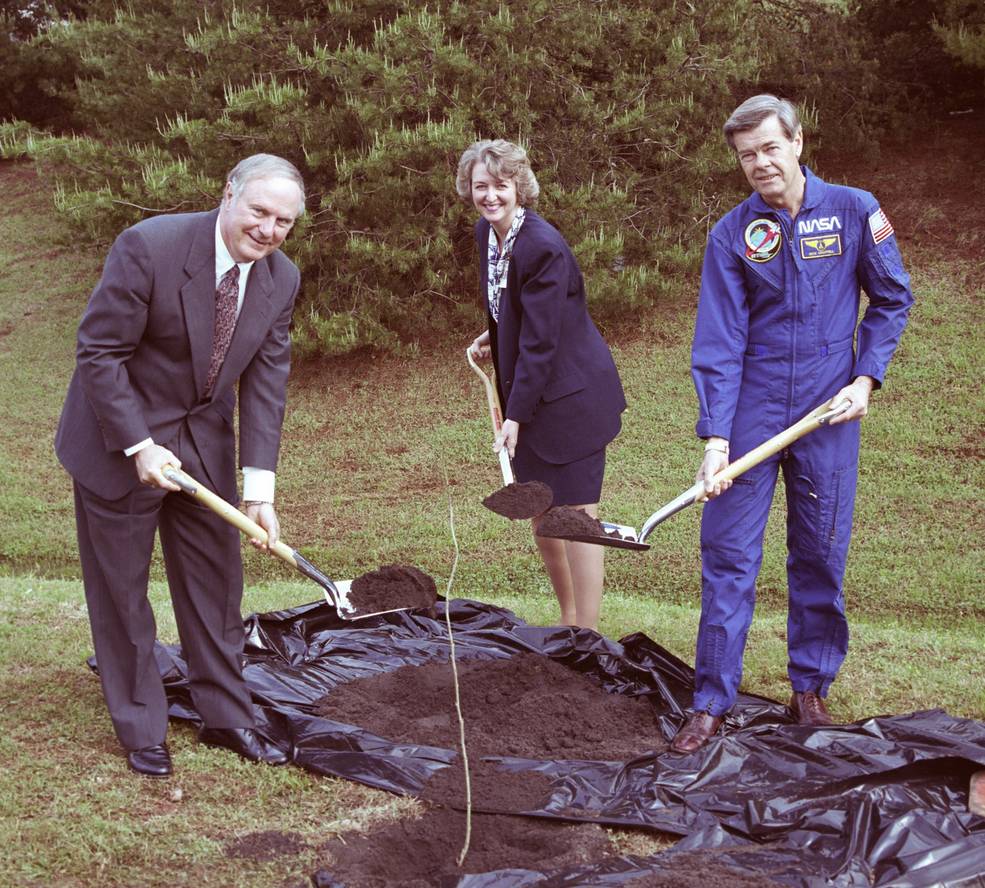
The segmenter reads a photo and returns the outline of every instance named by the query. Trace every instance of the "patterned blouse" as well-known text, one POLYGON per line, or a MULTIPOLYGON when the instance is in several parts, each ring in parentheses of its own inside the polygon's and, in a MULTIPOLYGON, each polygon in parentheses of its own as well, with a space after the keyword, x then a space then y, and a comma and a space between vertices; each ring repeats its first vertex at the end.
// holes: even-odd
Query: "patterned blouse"
POLYGON ((498 323, 500 298, 507 285, 509 264, 512 255, 514 243, 525 216, 525 209, 521 207, 517 210, 504 242, 502 252, 499 249, 498 239, 494 228, 490 225, 488 240, 487 296, 490 314, 493 320, 498 323))

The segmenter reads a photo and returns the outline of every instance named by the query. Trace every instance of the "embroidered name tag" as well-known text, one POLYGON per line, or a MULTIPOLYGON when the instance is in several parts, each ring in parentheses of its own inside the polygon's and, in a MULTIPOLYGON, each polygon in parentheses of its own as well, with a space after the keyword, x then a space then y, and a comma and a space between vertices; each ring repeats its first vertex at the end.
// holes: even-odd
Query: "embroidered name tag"
POLYGON ((804 237, 800 239, 801 255, 803 259, 816 259, 842 255, 841 238, 839 234, 831 234, 811 237, 804 237))

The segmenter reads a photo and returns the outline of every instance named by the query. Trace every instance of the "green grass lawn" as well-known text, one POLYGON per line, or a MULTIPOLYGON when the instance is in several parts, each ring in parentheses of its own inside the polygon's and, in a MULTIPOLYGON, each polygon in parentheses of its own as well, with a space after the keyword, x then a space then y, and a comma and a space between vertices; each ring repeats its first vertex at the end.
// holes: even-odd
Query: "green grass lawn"
MULTIPOLYGON (((196 743, 191 729, 176 724, 169 733, 178 775, 159 783, 129 777, 94 678, 84 664, 91 650, 75 545, 70 482, 53 457, 51 440, 72 366, 75 327, 102 260, 103 248, 77 248, 52 217, 44 190, 29 168, 0 162, 8 209, 0 224, 0 489, 0 679, 6 691, 0 717, 0 883, 17 885, 158 886, 180 884, 282 886, 301 884, 318 860, 317 846, 335 834, 414 811, 416 803, 349 783, 286 769, 257 768, 196 743), (296 834, 304 849, 295 857, 256 862, 230 856, 229 842, 266 828, 296 834)), ((833 714, 843 720, 940 706, 957 716, 985 719, 982 466, 983 437, 981 231, 970 241, 967 227, 983 223, 966 215, 961 249, 944 253, 922 238, 919 223, 895 218, 918 300, 895 363, 865 422, 857 514, 845 588, 853 641, 831 698, 833 714)), ((555 605, 526 526, 508 523, 480 507, 481 498, 500 484, 482 389, 464 361, 464 347, 478 330, 462 330, 461 342, 386 358, 366 354, 297 366, 292 378, 277 491, 284 538, 332 577, 347 578, 389 562, 413 563, 435 576, 442 591, 453 561, 449 504, 461 553, 452 595, 498 603, 539 624, 556 619, 555 605)), ((692 285, 633 325, 608 328, 630 403, 620 438, 610 449, 602 517, 639 527, 650 513, 691 485, 701 451, 693 437, 694 401, 688 370, 694 290, 692 285)), ((645 554, 609 549, 601 631, 611 638, 640 630, 691 662, 699 602, 698 506, 658 527, 645 554)), ((786 699, 783 494, 774 505, 746 662, 745 689, 786 699)), ((319 598, 319 588, 278 562, 248 551, 245 612, 285 608, 319 598)), ((177 640, 159 562, 152 591, 162 641, 177 640)))

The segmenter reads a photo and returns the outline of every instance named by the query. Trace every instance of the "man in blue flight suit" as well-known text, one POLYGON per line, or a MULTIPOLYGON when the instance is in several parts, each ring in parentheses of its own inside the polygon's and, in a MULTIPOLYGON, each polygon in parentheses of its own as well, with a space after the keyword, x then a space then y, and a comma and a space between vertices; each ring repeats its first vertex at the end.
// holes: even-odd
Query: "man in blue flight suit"
POLYGON ((692 352, 692 374, 700 407, 696 434, 706 442, 700 473, 708 501, 702 517, 702 607, 696 651, 696 682, 692 713, 671 743, 674 752, 691 753, 713 736, 736 697, 741 678, 744 645, 752 617, 764 532, 779 470, 783 472, 787 501, 788 673, 792 686, 791 714, 803 725, 831 725, 824 700, 847 652, 848 634, 842 587, 854 505, 861 418, 867 414, 871 390, 879 388, 906 323, 912 296, 891 225, 871 193, 824 182, 799 163, 804 138, 795 106, 772 95, 758 95, 738 106, 723 130, 754 193, 714 226, 706 248, 692 352), (730 482, 714 482, 713 477, 729 464, 729 456, 744 454, 825 402, 849 407, 836 419, 730 482), (869 302, 857 331, 861 288, 869 302))

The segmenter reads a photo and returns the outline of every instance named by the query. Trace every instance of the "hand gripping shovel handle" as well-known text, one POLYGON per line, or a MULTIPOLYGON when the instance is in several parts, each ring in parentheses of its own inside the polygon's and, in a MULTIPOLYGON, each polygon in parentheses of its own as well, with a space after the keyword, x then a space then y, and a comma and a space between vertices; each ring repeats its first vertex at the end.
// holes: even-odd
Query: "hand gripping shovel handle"
MULTIPOLYGON (((777 434, 729 465, 715 476, 716 481, 732 480, 810 432, 828 423, 847 409, 849 405, 845 403, 832 408, 826 401, 792 426, 777 434)), ((693 486, 649 517, 642 527, 638 538, 640 542, 644 542, 654 528, 671 516, 700 500, 704 492, 704 484, 699 481, 693 486)))
MULTIPOLYGON (((267 531, 235 507, 182 471, 169 465, 163 468, 163 475, 181 488, 183 492, 197 500, 252 539, 268 543, 267 531)), ((275 554, 300 572, 320 585, 329 603, 334 606, 340 617, 345 620, 356 619, 352 616, 354 609, 347 598, 330 579, 295 550, 279 540, 269 549, 275 554)), ((359 618, 373 614, 359 614, 359 618)))
MULTIPOLYGON (((497 392, 488 375, 477 365, 472 356, 471 349, 466 349, 466 356, 469 364, 484 384, 494 437, 498 437, 502 428, 502 414, 497 392)), ((499 458, 504 484, 507 486, 514 483, 515 479, 508 451, 504 445, 499 452, 499 458)))
MULTIPOLYGON (((236 527, 249 537, 264 543, 268 542, 267 531, 234 506, 227 502, 182 471, 169 465, 164 467, 162 474, 169 480, 181 487, 182 491, 205 505, 229 523, 236 527)), ((298 568, 294 550, 279 540, 270 549, 279 557, 293 567, 298 568)))

